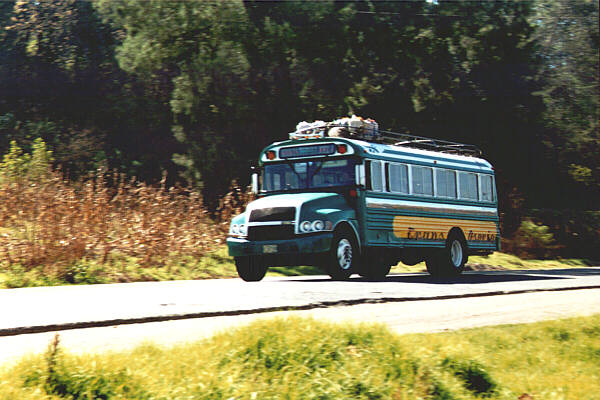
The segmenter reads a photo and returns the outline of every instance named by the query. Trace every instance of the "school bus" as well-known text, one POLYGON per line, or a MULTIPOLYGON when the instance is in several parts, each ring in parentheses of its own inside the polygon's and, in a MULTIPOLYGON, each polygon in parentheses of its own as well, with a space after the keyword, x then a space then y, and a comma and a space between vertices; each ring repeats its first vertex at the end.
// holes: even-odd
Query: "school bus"
POLYGON ((474 146, 422 137, 383 131, 382 137, 371 142, 355 137, 310 136, 271 144, 259 154, 259 172, 253 175, 253 187, 259 198, 249 204, 244 212, 232 219, 227 242, 230 255, 234 257, 239 276, 246 281, 260 281, 270 266, 314 265, 322 268, 332 279, 343 280, 355 273, 370 279, 383 279, 399 261, 411 265, 425 261, 428 272, 434 276, 456 276, 462 272, 469 255, 490 253, 501 248, 494 170, 491 164, 480 156, 480 151, 474 146))

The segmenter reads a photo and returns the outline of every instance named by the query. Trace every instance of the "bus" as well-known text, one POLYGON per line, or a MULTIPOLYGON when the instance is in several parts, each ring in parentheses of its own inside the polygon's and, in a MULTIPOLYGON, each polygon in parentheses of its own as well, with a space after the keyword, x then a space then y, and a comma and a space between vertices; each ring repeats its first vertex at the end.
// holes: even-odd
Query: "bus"
POLYGON ((252 175, 252 187, 258 198, 248 204, 244 212, 232 219, 227 240, 229 254, 233 256, 238 274, 244 281, 261 281, 269 267, 309 265, 320 267, 334 280, 346 280, 354 273, 369 279, 383 279, 398 262, 410 265, 425 261, 428 273, 437 277, 451 277, 461 274, 469 255, 490 253, 501 248, 494 169, 474 146, 381 130, 381 137, 368 141, 357 135, 327 136, 328 126, 320 136, 291 134, 292 139, 271 144, 260 153, 258 171, 252 175))

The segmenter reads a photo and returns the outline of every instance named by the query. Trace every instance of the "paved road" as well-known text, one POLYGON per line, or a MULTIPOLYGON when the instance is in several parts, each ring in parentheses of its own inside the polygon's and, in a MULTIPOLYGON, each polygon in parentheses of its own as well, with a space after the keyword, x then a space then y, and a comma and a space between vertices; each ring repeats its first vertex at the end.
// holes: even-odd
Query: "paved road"
POLYGON ((366 303, 410 301, 441 298, 450 298, 536 291, 560 290, 569 288, 600 287, 600 268, 576 268, 562 270, 540 271, 506 271, 470 272, 451 281, 434 279, 425 274, 397 274, 380 281, 368 281, 358 278, 342 282, 334 282, 323 276, 284 278, 268 278, 260 282, 247 283, 237 279, 140 283, 32 288, 0 290, 0 336, 65 329, 198 317, 247 314, 285 309, 306 309, 366 303))
MULTIPOLYGON (((374 322, 384 324, 398 333, 429 332, 511 323, 521 323, 566 317, 596 314, 600 313, 600 289, 575 289, 560 291, 549 291, 478 297, 464 297, 448 299, 395 302, 342 306, 296 311, 258 313, 235 316, 208 317, 93 328, 65 330, 59 332, 63 349, 73 353, 87 353, 126 350, 145 342, 168 346, 202 339, 220 331, 232 329, 259 319, 294 316, 307 317, 336 322, 374 322)), ((43 353, 56 332, 44 332, 0 337, 0 365, 9 364, 29 353, 43 353)))

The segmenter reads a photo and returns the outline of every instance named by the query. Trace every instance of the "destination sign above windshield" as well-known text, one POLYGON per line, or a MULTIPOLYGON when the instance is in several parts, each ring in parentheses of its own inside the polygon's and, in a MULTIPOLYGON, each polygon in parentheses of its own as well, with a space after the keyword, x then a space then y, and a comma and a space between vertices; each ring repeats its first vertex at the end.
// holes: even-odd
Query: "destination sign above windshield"
POLYGON ((298 146, 281 148, 279 151, 279 157, 283 159, 289 158, 302 157, 321 156, 334 154, 336 152, 336 148, 335 144, 319 144, 321 145, 298 146))

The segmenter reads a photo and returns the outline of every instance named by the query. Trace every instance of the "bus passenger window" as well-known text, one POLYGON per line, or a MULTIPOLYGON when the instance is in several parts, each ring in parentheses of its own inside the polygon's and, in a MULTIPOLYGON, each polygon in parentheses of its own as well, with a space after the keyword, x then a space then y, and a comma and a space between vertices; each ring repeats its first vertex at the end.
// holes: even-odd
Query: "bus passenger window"
POLYGON ((487 201, 491 202, 494 201, 493 181, 493 177, 490 175, 482 175, 480 176, 481 180, 481 200, 483 201, 487 201))
POLYGON ((436 174, 437 196, 451 198, 457 198, 456 187, 456 174, 454 171, 443 169, 437 169, 436 174))
POLYGON ((370 161, 371 189, 374 191, 383 191, 382 167, 382 163, 379 161, 370 161))
POLYGON ((408 187, 408 168, 406 165, 392 164, 388 164, 389 180, 389 187, 391 192, 406 194, 410 193, 409 192, 408 187))
POLYGON ((474 173, 464 173, 459 173, 459 178, 460 198, 463 199, 474 200, 478 200, 478 194, 477 175, 474 173))
POLYGON ((433 196, 433 173, 431 168, 415 166, 411 166, 412 178, 412 194, 433 196))

